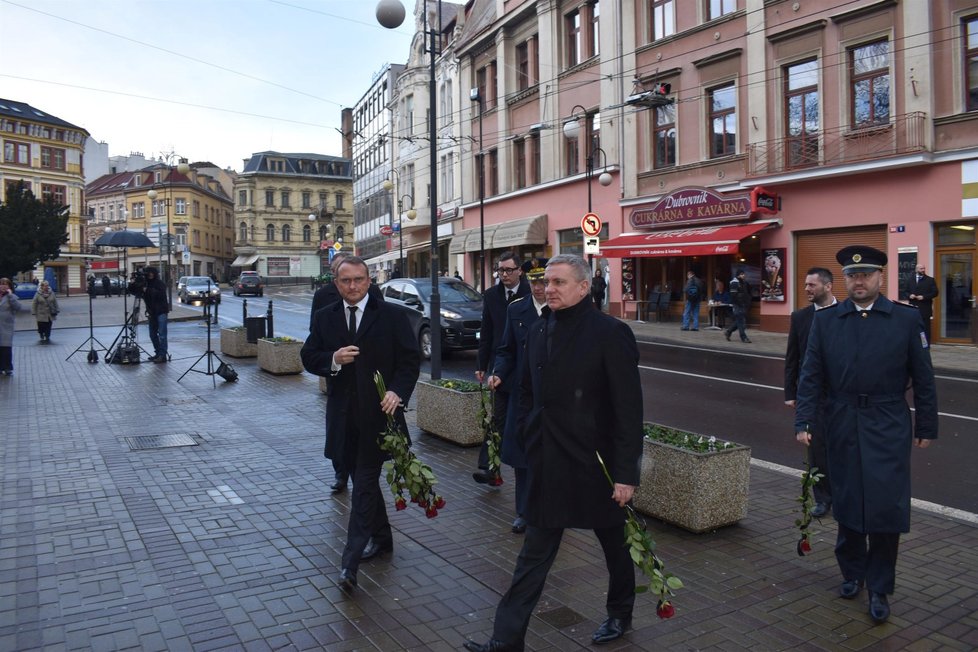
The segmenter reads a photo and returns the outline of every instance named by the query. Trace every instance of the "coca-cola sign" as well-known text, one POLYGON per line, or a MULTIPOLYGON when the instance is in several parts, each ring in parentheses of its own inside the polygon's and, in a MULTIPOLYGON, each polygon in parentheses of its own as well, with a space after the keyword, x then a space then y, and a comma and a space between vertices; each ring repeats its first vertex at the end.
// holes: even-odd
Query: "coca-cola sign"
POLYGON ((632 228, 645 229, 694 223, 700 223, 746 219, 751 215, 751 201, 749 195, 723 196, 709 189, 701 187, 687 187, 666 195, 650 207, 642 207, 634 209, 629 217, 632 228))

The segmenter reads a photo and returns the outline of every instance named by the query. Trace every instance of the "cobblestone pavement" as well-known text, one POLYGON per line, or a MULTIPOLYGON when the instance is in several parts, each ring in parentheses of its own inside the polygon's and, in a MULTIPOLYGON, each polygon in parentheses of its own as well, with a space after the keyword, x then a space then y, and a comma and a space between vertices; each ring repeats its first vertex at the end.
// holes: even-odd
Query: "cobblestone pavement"
MULTIPOLYGON (((241 379, 232 385, 196 373, 176 381, 204 350, 204 329, 199 322, 171 324, 171 364, 126 366, 86 363, 84 354, 64 360, 88 335, 87 329, 56 328, 50 346, 39 345, 29 331, 15 335, 15 376, 0 379, 0 650, 458 650, 466 637, 487 638, 497 600, 508 585, 521 538, 509 532, 513 501, 511 473, 501 490, 488 490, 470 480, 477 451, 455 447, 415 430, 416 450, 436 471, 449 505, 432 521, 416 508, 390 514, 395 533, 395 553, 363 564, 357 593, 347 597, 333 585, 348 519, 349 495, 328 496, 331 471, 322 456, 324 400, 312 375, 274 377, 259 370, 254 360, 233 360, 241 379), (194 445, 133 451, 128 438, 188 434, 194 445)), ((912 532, 903 539, 891 621, 882 627, 870 624, 865 597, 851 602, 835 597, 839 579, 832 552, 835 528, 829 520, 816 527, 813 554, 802 559, 795 554, 797 477, 752 467, 749 514, 741 523, 699 536, 650 520, 662 557, 687 586, 676 598, 677 616, 665 622, 656 618, 654 599, 639 595, 633 630, 606 650, 970 650, 978 648, 978 557, 974 525, 915 509, 912 532)), ((602 619, 606 578, 599 547, 590 531, 567 534, 529 632, 528 650, 589 649, 589 635, 602 619)), ((117 329, 98 328, 95 336, 108 344, 117 329)))

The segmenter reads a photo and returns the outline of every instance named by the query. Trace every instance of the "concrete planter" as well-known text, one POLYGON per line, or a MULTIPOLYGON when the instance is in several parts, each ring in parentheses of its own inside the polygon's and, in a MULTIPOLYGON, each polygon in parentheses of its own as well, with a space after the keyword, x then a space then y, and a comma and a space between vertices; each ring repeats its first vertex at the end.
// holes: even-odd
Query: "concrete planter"
POLYGON ((274 375, 292 375, 301 373, 303 369, 300 354, 303 341, 291 341, 285 342, 259 338, 257 344, 257 354, 259 367, 263 370, 274 375))
POLYGON ((416 402, 418 427, 427 433, 462 446, 472 446, 481 445, 483 438, 478 416, 480 408, 480 392, 463 392, 422 381, 418 381, 414 394, 416 402))
POLYGON ((254 357, 258 355, 256 344, 247 342, 247 334, 245 328, 222 328, 220 336, 220 349, 222 354, 230 357, 239 358, 254 357))
POLYGON ((634 496, 634 505, 638 511, 678 526, 695 533, 701 533, 737 522, 747 515, 750 471, 750 448, 736 444, 732 447, 710 452, 697 452, 645 438, 641 483, 634 496))

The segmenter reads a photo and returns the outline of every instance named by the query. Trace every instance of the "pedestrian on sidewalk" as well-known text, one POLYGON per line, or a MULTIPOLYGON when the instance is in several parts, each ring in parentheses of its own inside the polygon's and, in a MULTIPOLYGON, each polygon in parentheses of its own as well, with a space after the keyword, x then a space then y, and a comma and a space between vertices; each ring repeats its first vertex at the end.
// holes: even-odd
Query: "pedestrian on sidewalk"
MULTIPOLYGON (((833 274, 829 269, 814 267, 808 270, 805 279, 805 292, 810 305, 791 313, 787 349, 785 359, 784 380, 785 405, 795 408, 799 376, 807 348, 812 323, 816 312, 836 306, 838 302, 832 293, 833 274)), ((816 518, 821 518, 827 514, 831 506, 830 470, 828 465, 826 441, 824 430, 824 411, 825 407, 824 395, 818 409, 818 417, 812 427, 811 438, 808 448, 808 460, 809 468, 816 468, 824 477, 812 488, 816 505, 812 510, 811 515, 816 518)))
POLYGON ((300 352, 304 368, 311 373, 330 379, 330 393, 327 400, 325 456, 332 460, 342 460, 353 482, 347 538, 336 583, 343 591, 350 592, 358 585, 357 575, 360 561, 393 550, 393 538, 379 482, 383 464, 390 456, 380 449, 379 440, 391 415, 404 434, 408 432, 403 409, 412 394, 420 372, 420 352, 406 313, 398 307, 368 295, 371 282, 368 267, 360 257, 350 256, 338 266, 335 282, 342 300, 331 304, 315 313, 312 329, 300 352), (383 376, 388 390, 379 401, 374 376, 378 371, 383 376))
POLYGON ((101 284, 103 291, 104 296, 107 298, 111 298, 111 283, 110 279, 108 275, 103 275, 101 278, 101 284))
POLYGON ((31 311, 35 317, 40 340, 42 343, 46 344, 50 342, 50 336, 53 322, 59 311, 58 301, 55 294, 52 290, 48 281, 42 280, 32 302, 31 311))
POLYGON ((153 343, 155 352, 148 360, 155 363, 168 363, 167 321, 170 308, 166 286, 159 276, 159 272, 154 266, 144 267, 145 284, 133 286, 133 294, 143 299, 148 319, 148 328, 151 341, 153 343))
POLYGON ((591 281, 591 295, 595 305, 598 310, 602 310, 607 288, 607 284, 600 266, 598 266, 591 281))
POLYGON ((726 340, 730 341, 733 330, 738 330, 742 343, 752 343, 746 333, 746 323, 752 300, 752 290, 746 278, 746 272, 741 267, 729 284, 729 292, 734 322, 725 331, 726 340))
POLYGON ((468 640, 464 648, 473 652, 522 652, 531 615, 540 597, 566 528, 593 529, 602 547, 609 576, 606 602, 607 618, 591 636, 597 645, 617 640, 630 628, 635 597, 634 567, 625 539, 625 509, 639 482, 643 442, 641 381, 639 377, 637 344, 631 329, 623 322, 594 309, 589 300, 590 272, 587 262, 578 256, 563 254, 550 258, 545 271, 547 310, 530 328, 525 349, 517 428, 523 437, 529 472, 529 490, 524 543, 517 560, 511 584, 497 607, 491 640, 483 644, 468 640), (595 454, 601 455, 615 484, 612 491, 595 454))
POLYGON ((4 276, 0 281, 0 375, 13 376, 12 346, 14 331, 15 312, 20 312, 21 308, 18 298, 14 293, 11 280, 4 276))
POLYGON ((686 331, 690 330, 699 331, 699 319, 700 303, 705 293, 705 287, 703 282, 695 275, 694 271, 690 270, 687 273, 687 281, 684 289, 685 303, 682 318, 682 323, 681 330, 686 331))
POLYGON ((835 552, 843 579, 839 595, 845 599, 856 599, 864 583, 869 592, 869 616, 879 625, 891 615, 887 596, 894 592, 896 563, 900 534, 909 531, 911 494, 910 459, 913 447, 926 448, 938 433, 936 386, 924 324, 917 308, 891 301, 880 293, 882 271, 888 260, 885 252, 859 245, 842 248, 836 256, 844 272, 848 298, 834 309, 816 312, 799 382, 795 420, 796 440, 810 446, 813 427, 820 419, 824 420, 832 482, 833 514, 839 526, 835 552), (913 420, 906 402, 906 390, 912 385, 915 413, 913 420), (820 415, 823 391, 826 396, 825 410, 820 415))

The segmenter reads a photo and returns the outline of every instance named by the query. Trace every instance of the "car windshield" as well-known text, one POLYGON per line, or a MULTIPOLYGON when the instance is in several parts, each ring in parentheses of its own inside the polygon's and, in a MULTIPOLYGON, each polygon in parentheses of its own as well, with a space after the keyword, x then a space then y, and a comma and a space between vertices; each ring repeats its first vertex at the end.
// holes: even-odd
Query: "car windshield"
POLYGON ((211 285, 215 285, 211 279, 207 277, 189 277, 186 282, 187 285, 203 285, 205 286, 209 284, 211 285))
MULTIPOLYGON (((482 300, 482 296, 472 287, 462 282, 455 280, 443 280, 439 282, 440 301, 444 303, 454 303, 477 302, 482 300)), ((427 300, 431 292, 431 287, 430 282, 424 283, 418 282, 417 287, 422 296, 427 300)))

